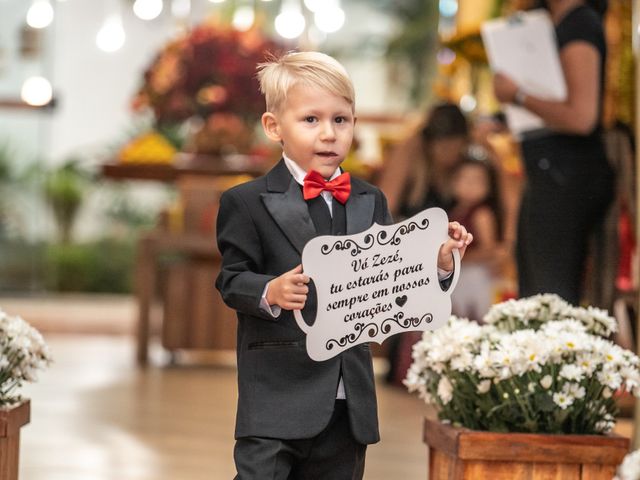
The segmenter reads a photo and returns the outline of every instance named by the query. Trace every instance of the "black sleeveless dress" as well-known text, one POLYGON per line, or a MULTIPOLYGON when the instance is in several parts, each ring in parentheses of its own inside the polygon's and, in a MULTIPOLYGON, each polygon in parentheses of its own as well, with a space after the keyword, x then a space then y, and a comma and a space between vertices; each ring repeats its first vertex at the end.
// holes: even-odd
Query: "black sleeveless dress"
MULTIPOLYGON (((556 293, 575 305, 579 302, 587 252, 588 237, 602 219, 613 197, 613 172, 608 163, 601 137, 601 128, 599 124, 588 136, 567 135, 550 132, 544 136, 522 140, 521 144, 527 179, 519 216, 516 253, 519 282, 519 293, 521 297, 542 293, 556 293)), ((600 54, 600 71, 601 75, 599 111, 602 107, 606 47, 601 18, 587 6, 580 6, 569 12, 556 28, 559 50, 574 41, 585 41, 594 46, 600 54)))

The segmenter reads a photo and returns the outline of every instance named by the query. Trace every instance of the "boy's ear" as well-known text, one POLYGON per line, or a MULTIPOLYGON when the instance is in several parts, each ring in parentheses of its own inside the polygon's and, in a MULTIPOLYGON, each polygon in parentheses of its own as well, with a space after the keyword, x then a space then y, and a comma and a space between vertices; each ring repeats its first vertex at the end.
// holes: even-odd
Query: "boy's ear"
POLYGON ((270 112, 266 112, 262 115, 261 120, 263 129, 267 137, 271 140, 277 142, 281 142, 282 138, 281 138, 279 125, 276 116, 270 112))

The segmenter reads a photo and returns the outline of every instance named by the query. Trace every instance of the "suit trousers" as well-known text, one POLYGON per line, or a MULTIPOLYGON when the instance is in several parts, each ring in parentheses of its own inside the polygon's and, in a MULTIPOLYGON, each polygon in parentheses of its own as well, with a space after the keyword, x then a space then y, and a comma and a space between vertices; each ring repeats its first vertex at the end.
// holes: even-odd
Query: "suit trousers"
POLYGON ((321 433, 310 439, 289 440, 255 437, 245 437, 237 439, 234 452, 237 474, 234 480, 362 480, 364 472, 366 445, 358 443, 353 437, 350 427, 346 400, 336 400, 334 412, 327 426, 321 433))

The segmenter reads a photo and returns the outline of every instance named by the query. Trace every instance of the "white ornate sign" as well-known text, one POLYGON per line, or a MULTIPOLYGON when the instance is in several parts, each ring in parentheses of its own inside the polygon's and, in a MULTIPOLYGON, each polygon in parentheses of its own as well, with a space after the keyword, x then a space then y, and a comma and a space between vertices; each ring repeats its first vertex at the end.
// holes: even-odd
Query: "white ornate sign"
POLYGON ((382 343, 388 337, 399 332, 415 330, 433 330, 443 325, 449 318, 451 311, 450 295, 455 287, 460 271, 459 253, 454 249, 454 274, 449 288, 444 292, 437 276, 437 259, 439 248, 448 239, 448 217, 442 209, 431 208, 397 224, 386 226, 375 224, 365 232, 347 236, 322 236, 314 238, 306 244, 302 256, 303 270, 313 281, 317 294, 317 310, 315 322, 311 326, 305 321, 300 311, 293 312, 299 326, 307 335, 307 351, 311 359, 318 361, 326 360, 355 345, 370 342, 382 343))

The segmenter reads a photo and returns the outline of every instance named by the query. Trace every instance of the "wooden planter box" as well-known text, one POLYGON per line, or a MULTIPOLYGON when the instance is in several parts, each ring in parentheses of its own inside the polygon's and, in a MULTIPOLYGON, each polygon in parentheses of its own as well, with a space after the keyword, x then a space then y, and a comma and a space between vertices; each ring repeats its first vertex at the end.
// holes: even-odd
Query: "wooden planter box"
POLYGON ((7 409, 0 408, 0 479, 5 480, 17 480, 19 468, 19 454, 20 428, 30 422, 30 402, 28 400, 7 409))
POLYGON ((500 480, 611 480, 618 466, 629 449, 629 439, 615 435, 600 436, 592 435, 560 435, 484 432, 452 427, 437 421, 424 419, 424 440, 429 450, 429 480, 477 480, 481 479, 500 480))

